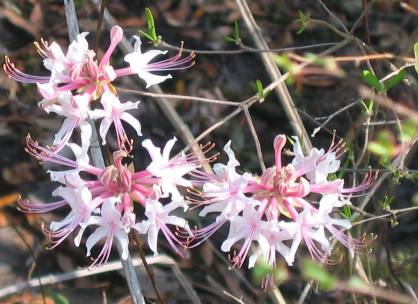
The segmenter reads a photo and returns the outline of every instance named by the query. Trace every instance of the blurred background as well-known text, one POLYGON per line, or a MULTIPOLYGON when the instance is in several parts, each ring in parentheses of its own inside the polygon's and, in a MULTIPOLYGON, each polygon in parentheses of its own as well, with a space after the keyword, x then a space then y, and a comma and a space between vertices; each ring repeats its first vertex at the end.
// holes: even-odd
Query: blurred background
MULTIPOLYGON (((20 196, 43 201, 52 201, 51 193, 57 185, 50 182, 44 166, 24 152, 27 133, 46 146, 61 125, 62 119, 53 115, 46 115, 37 105, 41 98, 34 85, 16 83, 1 72, 0 80, 0 291, 11 284, 50 274, 65 273, 90 264, 83 248, 76 248, 69 239, 53 250, 47 250, 48 242, 42 232, 41 222, 48 223, 61 214, 30 215, 17 212, 15 202, 20 196)), ((148 1, 108 0, 107 8, 129 40, 141 30, 146 30, 145 6, 152 10, 158 33, 165 43, 190 49, 220 51, 241 49, 236 44, 226 41, 224 37, 233 36, 234 22, 239 21, 241 42, 247 47, 255 47, 251 36, 243 23, 235 1, 171 0, 148 1)), ((244 264, 243 269, 229 269, 228 257, 218 249, 229 227, 223 227, 206 243, 191 251, 188 260, 177 256, 161 240, 160 252, 172 258, 176 265, 152 265, 159 290, 168 303, 197 303, 190 290, 204 303, 259 303, 280 303, 276 293, 262 290, 257 272, 249 271, 244 264)), ((364 275, 375 288, 388 288, 411 296, 418 286, 417 214, 413 212, 368 222, 353 230, 354 235, 375 233, 378 237, 358 256, 365 270, 364 275)), ((417 1, 374 1, 349 0, 345 1, 324 1, 327 7, 349 29, 358 21, 357 29, 352 34, 368 46, 367 53, 392 54, 398 56, 390 61, 397 68, 404 64, 402 57, 413 58, 413 46, 418 37, 417 1), (367 6, 369 11, 359 19, 367 6)), ((27 73, 48 75, 33 44, 41 39, 55 41, 65 48, 69 43, 63 2, 50 0, 3 0, 0 4, 0 54, 9 56, 18 68, 27 73)), ((189 69, 171 73, 174 78, 160 85, 165 93, 178 94, 241 102, 257 93, 255 82, 258 78, 265 87, 271 82, 258 52, 244 52, 239 54, 197 54, 195 65, 189 69)), ((278 49, 341 42, 344 38, 331 28, 343 30, 318 1, 298 1, 248 0, 252 13, 271 49, 278 49), (325 23, 312 22, 303 28, 303 15, 325 23)), ((320 64, 287 85, 309 134, 334 113, 360 99, 358 88, 366 84, 361 74, 367 68, 366 60, 354 60, 338 61, 332 70, 320 64)), ((121 271, 113 271, 37 288, 23 290, 0 299, 0 303, 111 303, 130 303, 129 293, 121 271)), ((376 107, 370 121, 377 123, 367 127, 362 105, 358 102, 334 116, 312 140, 314 146, 328 148, 335 130, 337 138, 346 139, 350 152, 343 157, 343 162, 358 157, 365 146, 365 128, 368 127, 368 140, 372 142, 381 131, 389 132, 395 145, 397 131, 393 111, 376 107)), ((135 138, 132 130, 127 126, 128 134, 135 139, 134 159, 135 167, 143 169, 149 158, 139 143, 145 138, 151 138, 160 146, 174 136, 180 136, 154 99, 119 91, 123 100, 142 100, 137 115, 142 125, 144 138, 135 138)), ((394 210, 417 205, 417 157, 411 152, 407 164, 409 176, 388 176, 367 206, 366 211, 376 215, 386 213, 385 204, 394 210)), ((205 137, 202 143, 213 141, 220 153, 227 140, 231 141, 242 171, 261 172, 253 139, 245 116, 241 113, 205 137)), ((272 139, 281 132, 289 136, 294 134, 276 95, 273 91, 263 103, 254 104, 250 111, 267 167, 273 163, 272 139)), ((193 135, 197 136, 233 111, 233 107, 186 100, 171 100, 172 104, 193 135)), ((285 274, 279 289, 288 303, 296 303, 309 280, 301 278, 300 264, 291 268, 281 267, 279 271, 285 274)), ((99 10, 93 1, 75 0, 80 31, 90 32, 87 38, 94 46, 99 10)), ((417 109, 417 79, 413 69, 408 69, 407 81, 401 82, 388 92, 388 97, 413 109, 417 109)), ((368 297, 347 293, 336 297, 335 293, 316 288, 314 284, 307 296, 306 303, 350 303, 356 300, 360 303, 374 302, 368 297)), ((360 181, 369 165, 386 173, 390 168, 382 164, 378 156, 366 152, 355 173, 348 171, 343 175, 350 186, 355 176, 360 181)), ((325 267, 341 280, 347 280, 356 271, 343 248, 337 248, 336 256, 341 256, 341 263, 325 267)), ((308 52, 317 54, 329 48, 328 45, 277 53, 298 64, 308 52)), ((392 71, 388 58, 370 61, 377 77, 382 78, 392 71)), ((350 42, 332 56, 363 56, 356 43, 350 42)), ((145 90, 144 82, 125 77, 116 84, 119 88, 145 90)), ((143 268, 139 272, 146 296, 153 304, 156 296, 143 268)), ((108 30, 103 26, 97 56, 101 57, 109 42, 108 30)), ((118 50, 112 61, 115 67, 125 66, 122 52, 118 50)), ((190 220, 199 226, 198 210, 190 212, 190 220)), ((118 146, 115 137, 108 140, 111 152, 118 146)), ((144 38, 143 49, 153 48, 152 44, 144 38)), ((310 256, 303 250, 298 259, 310 256)), ((360 198, 351 200, 355 204, 362 202, 360 198)), ((179 143, 177 152, 186 144, 179 143)), ((137 249, 132 247, 133 256, 137 249)), ((169 50, 171 56, 176 50, 169 50)))

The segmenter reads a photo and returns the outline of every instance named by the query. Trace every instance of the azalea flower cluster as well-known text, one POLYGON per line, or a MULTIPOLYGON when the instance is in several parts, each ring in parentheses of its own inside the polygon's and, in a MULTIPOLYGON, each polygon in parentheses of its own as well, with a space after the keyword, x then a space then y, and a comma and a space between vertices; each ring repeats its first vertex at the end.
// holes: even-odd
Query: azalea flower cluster
POLYGON ((159 50, 150 50, 142 54, 140 38, 135 36, 134 51, 123 58, 130 65, 116 69, 111 64, 111 56, 124 35, 120 26, 114 26, 110 33, 110 45, 99 62, 95 58, 95 52, 89 48, 86 38, 88 33, 79 34, 65 53, 55 41, 49 44, 45 41, 35 44, 39 53, 43 58, 43 66, 50 71, 50 76, 38 76, 26 74, 15 67, 9 58, 5 59, 4 69, 8 76, 23 83, 35 83, 42 98, 38 105, 48 113, 52 112, 64 117, 63 125, 56 134, 51 147, 42 147, 28 135, 26 151, 40 161, 67 167, 62 171, 49 171, 51 180, 62 184, 51 194, 59 199, 51 203, 41 203, 23 199, 18 202, 21 211, 33 213, 44 213, 59 209, 68 209, 68 213, 62 220, 52 221, 44 230, 52 242, 52 248, 63 242, 69 235, 76 233, 74 240, 75 246, 80 246, 85 231, 92 231, 91 227, 97 227, 86 239, 87 257, 91 255, 91 250, 99 241, 104 240, 104 245, 93 261, 92 266, 104 264, 109 257, 114 239, 118 242, 122 250, 122 259, 128 258, 128 233, 133 229, 148 236, 148 243, 152 251, 157 254, 157 240, 160 230, 177 253, 183 254, 183 242, 168 226, 173 226, 178 231, 191 235, 191 231, 187 222, 182 217, 170 214, 180 209, 187 210, 187 205, 179 189, 192 186, 191 182, 183 176, 200 167, 203 160, 198 159, 194 156, 181 154, 170 159, 170 152, 177 139, 169 140, 163 150, 155 146, 150 139, 143 140, 142 145, 149 153, 151 161, 145 170, 136 171, 124 163, 132 148, 132 140, 128 138, 121 121, 126 122, 134 128, 138 136, 142 136, 140 121, 126 111, 137 109, 139 102, 121 102, 112 83, 118 77, 135 74, 145 81, 147 87, 171 78, 171 75, 157 75, 152 72, 184 69, 193 64, 193 54, 183 58, 180 51, 176 56, 157 62, 151 62, 155 57, 167 53, 159 50), (92 133, 91 125, 88 119, 101 119, 100 132, 102 143, 106 145, 106 136, 113 123, 120 149, 113 153, 113 164, 105 168, 94 167, 89 162, 88 152, 92 133), (60 152, 65 146, 74 153, 73 159, 62 156, 60 152), (76 129, 80 130, 80 145, 70 142, 76 129), (99 99, 102 108, 91 109, 91 104, 99 99), (138 209, 142 209, 143 216, 137 219, 138 209))
POLYGON ((72 41, 65 54, 59 45, 55 41, 50 44, 43 40, 39 43, 35 43, 39 54, 43 57, 43 66, 51 72, 49 76, 30 75, 18 70, 8 57, 5 58, 4 70, 8 76, 17 81, 25 83, 35 83, 43 99, 38 105, 48 113, 53 112, 65 118, 61 128, 57 133, 53 142, 53 150, 58 152, 67 144, 76 128, 80 129, 82 144, 87 144, 92 132, 88 119, 101 119, 100 128, 100 134, 103 144, 106 144, 106 136, 112 124, 115 127, 119 148, 128 152, 132 150, 132 142, 127 136, 121 121, 125 122, 132 126, 138 136, 141 136, 141 126, 138 120, 126 111, 138 109, 139 101, 133 102, 129 101, 122 103, 112 82, 119 77, 136 74, 145 81, 147 88, 152 85, 160 83, 172 77, 169 75, 156 75, 151 72, 175 70, 187 68, 193 65, 194 53, 182 58, 181 50, 176 56, 157 62, 151 62, 156 56, 167 53, 166 51, 150 50, 144 53, 141 52, 141 41, 138 36, 134 36, 135 42, 133 52, 126 55, 124 59, 130 66, 115 69, 111 64, 111 57, 123 36, 123 30, 118 26, 114 26, 110 33, 110 44, 100 61, 97 61, 95 52, 89 48, 86 38, 87 32, 78 35, 76 40, 72 41), (100 98, 101 109, 90 110, 90 104, 100 98))
POLYGON ((105 243, 92 265, 105 263, 109 257, 114 239, 118 241, 123 251, 122 258, 126 259, 128 255, 128 234, 132 228, 143 234, 148 234, 148 243, 152 251, 157 254, 157 239, 160 230, 176 253, 182 254, 183 242, 166 226, 173 225, 177 230, 181 230, 192 237, 192 233, 186 220, 170 213, 179 208, 187 209, 187 205, 179 191, 179 187, 191 187, 191 182, 182 176, 200 167, 201 161, 192 155, 181 154, 173 158, 169 156, 176 139, 169 140, 161 153, 161 149, 155 146, 149 138, 142 142, 142 146, 147 150, 152 160, 145 170, 133 172, 127 165, 121 162, 128 156, 125 151, 120 150, 113 153, 114 164, 104 168, 98 168, 89 164, 89 158, 85 149, 73 143, 67 144, 75 156, 75 161, 42 147, 28 136, 27 141, 27 152, 42 162, 49 162, 67 167, 66 171, 49 171, 51 180, 62 184, 51 194, 62 199, 46 204, 23 199, 18 202, 20 210, 30 213, 44 213, 60 208, 69 207, 70 211, 63 220, 51 222, 49 228, 43 227, 53 244, 51 249, 58 245, 74 232, 78 231, 74 240, 75 246, 79 246, 84 232, 88 226, 97 226, 96 230, 86 240, 87 256, 90 256, 91 248, 103 238, 105 243), (136 222, 135 206, 143 207, 145 217, 136 222))
POLYGON ((215 222, 204 228, 192 232, 197 239, 191 246, 195 246, 210 236, 224 224, 229 223, 229 234, 220 247, 223 252, 230 252, 236 243, 243 241, 238 252, 234 252, 231 258, 234 265, 241 267, 253 243, 257 243, 258 248, 249 258, 248 268, 253 267, 258 259, 262 259, 274 267, 276 263, 276 253, 282 256, 289 266, 293 265, 296 253, 303 240, 312 257, 322 262, 330 262, 331 239, 336 239, 345 246, 355 250, 362 246, 363 241, 355 239, 342 231, 351 227, 350 221, 333 216, 344 204, 350 204, 349 197, 360 195, 368 189, 374 178, 369 174, 359 186, 345 188, 343 179, 334 177, 340 166, 339 156, 343 151, 343 145, 333 143, 328 151, 314 148, 307 154, 303 153, 299 140, 294 136, 293 159, 288 165, 282 165, 282 151, 286 142, 286 135, 279 135, 274 139, 275 164, 259 176, 248 173, 237 173, 238 163, 228 141, 224 149, 230 159, 227 164, 215 163, 213 174, 198 172, 194 185, 202 185, 203 191, 190 191, 201 198, 194 199, 197 205, 205 207, 200 211, 200 216, 205 216, 210 213, 217 213, 215 222))
MULTIPOLYGON (((95 245, 104 239, 104 244, 91 265, 101 265, 108 260, 114 240, 121 246, 123 260, 128 257, 129 234, 132 229, 147 236, 150 249, 157 255, 157 241, 160 230, 175 252, 182 254, 185 246, 192 248, 204 241, 222 226, 229 223, 229 234, 221 246, 222 251, 230 252, 237 242, 243 241, 240 250, 232 256, 234 266, 242 266, 254 242, 259 247, 249 258, 249 267, 253 267, 258 259, 264 259, 274 267, 277 251, 289 265, 293 264, 297 250, 303 240, 314 259, 327 262, 332 249, 331 237, 353 250, 362 245, 362 241, 354 239, 342 231, 351 227, 350 221, 333 216, 353 196, 362 194, 371 184, 373 177, 369 176, 358 186, 345 188, 343 179, 334 177, 340 165, 341 144, 333 142, 328 150, 314 148, 307 154, 303 153, 299 140, 294 137, 293 160, 287 165, 282 165, 282 151, 286 142, 285 135, 279 135, 274 139, 275 163, 260 176, 237 172, 238 163, 228 141, 224 149, 230 159, 227 164, 215 163, 212 174, 201 170, 203 162, 212 162, 217 156, 202 159, 192 154, 169 157, 176 139, 169 140, 162 151, 148 139, 142 140, 142 146, 148 151, 151 161, 145 169, 137 171, 125 162, 134 146, 124 130, 122 121, 132 126, 138 136, 142 136, 140 121, 126 111, 137 109, 139 102, 121 101, 112 82, 119 77, 135 74, 145 81, 147 87, 160 83, 172 76, 156 75, 151 72, 183 69, 193 64, 193 53, 183 58, 180 51, 176 56, 157 62, 150 62, 164 51, 152 50, 142 53, 140 37, 135 37, 134 51, 123 58, 130 66, 115 69, 111 64, 111 57, 123 34, 122 28, 114 26, 110 34, 110 45, 99 62, 95 52, 88 47, 85 33, 78 35, 65 53, 56 42, 36 44, 46 69, 50 71, 50 76, 33 76, 20 71, 7 57, 3 68, 10 77, 20 82, 35 83, 43 99, 38 104, 48 113, 55 113, 64 117, 62 126, 55 136, 51 147, 43 147, 27 136, 27 152, 40 161, 66 167, 64 171, 49 171, 50 179, 61 184, 51 194, 58 200, 46 204, 23 199, 19 200, 19 207, 23 212, 44 213, 59 209, 70 210, 62 220, 52 221, 44 230, 52 241, 52 248, 60 244, 70 235, 75 234, 74 244, 80 246, 84 234, 93 231, 86 239, 87 257, 95 245), (101 119, 99 130, 103 145, 113 123, 120 148, 113 154, 113 164, 101 169, 90 164, 88 153, 92 131, 89 119, 101 119), (203 207, 200 216, 217 213, 216 221, 203 229, 191 229, 188 223, 179 213, 187 211, 189 201, 203 207), (64 157, 59 153, 65 146, 72 151, 74 158, 64 157), (80 129, 80 145, 71 141, 75 129, 80 129), (91 109, 91 104, 100 99, 101 108, 91 109), (188 198, 183 197, 186 187, 189 194, 188 198)), ((210 144, 202 147, 204 154, 214 146, 210 144)))

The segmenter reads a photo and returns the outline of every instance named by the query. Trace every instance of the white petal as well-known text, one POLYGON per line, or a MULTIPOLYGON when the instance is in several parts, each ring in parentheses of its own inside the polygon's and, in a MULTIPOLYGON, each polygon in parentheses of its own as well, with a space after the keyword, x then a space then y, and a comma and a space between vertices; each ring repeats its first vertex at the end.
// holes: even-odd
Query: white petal
POLYGON ((135 225, 131 227, 135 229, 141 234, 146 234, 152 225, 151 221, 142 221, 142 222, 135 224, 135 225))
POLYGON ((86 256, 90 256, 91 254, 90 252, 92 247, 103 238, 107 236, 109 232, 108 229, 101 227, 99 227, 89 236, 86 242, 87 253, 86 256))
POLYGON ((343 219, 332 219, 331 222, 332 225, 335 225, 340 226, 346 229, 350 229, 352 226, 351 222, 349 220, 343 219))
POLYGON ((230 146, 231 145, 231 141, 232 140, 228 141, 226 145, 225 145, 223 149, 227 154, 229 159, 228 163, 228 167, 234 167, 239 166, 239 162, 236 160, 235 155, 233 151, 230 146))
MULTIPOLYGON (((90 145, 90 141, 92 133, 92 129, 90 124, 87 122, 82 122, 79 127, 81 132, 80 133, 81 140, 82 146, 82 150, 87 151, 90 145)), ((87 153, 85 153, 85 158, 84 156, 83 160, 86 161, 88 162, 85 164, 88 164, 89 160, 87 153)), ((76 161, 80 164, 78 161, 78 160, 76 161)))
POLYGON ((228 202, 216 202, 204 207, 199 214, 199 216, 205 217, 208 213, 215 212, 222 212, 228 204, 228 202))
POLYGON ((74 239, 74 243, 76 247, 80 247, 79 246, 81 242, 82 236, 84 232, 87 227, 87 225, 82 225, 84 226, 81 226, 79 231, 75 238, 74 239))
POLYGON ((168 216, 166 219, 166 224, 174 225, 175 226, 186 229, 186 230, 190 230, 189 227, 189 226, 186 220, 182 218, 175 216, 168 216))
POLYGON ((125 260, 128 258, 129 254, 129 249, 128 247, 129 243, 129 239, 127 234, 122 230, 118 230, 115 235, 122 249, 122 253, 121 258, 125 260))
POLYGON ((288 254, 284 256, 285 259, 289 266, 292 266, 294 261, 296 252, 301 242, 301 237, 300 233, 297 233, 294 237, 291 247, 291 248, 288 254))
POLYGON ((140 37, 135 35, 133 37, 135 40, 134 48, 134 52, 137 53, 141 54, 141 48, 142 42, 140 37))
POLYGON ((162 158, 161 153, 161 149, 155 146, 154 145, 150 139, 144 139, 146 140, 142 141, 142 145, 148 152, 149 153, 152 160, 153 161, 161 161, 162 158))
POLYGON ((128 113, 124 112, 120 117, 121 120, 123 120, 132 126, 135 130, 138 136, 142 136, 141 130, 141 126, 139 122, 135 117, 128 113))
POLYGON ((157 247, 158 235, 159 229, 158 229, 154 226, 152 226, 148 231, 148 244, 150 248, 154 253, 156 255, 158 254, 157 247))
POLYGON ((146 71, 145 71, 142 70, 137 72, 138 76, 146 82, 146 88, 148 88, 153 85, 158 84, 165 81, 166 80, 171 78, 173 77, 169 74, 164 76, 156 75, 146 71))
POLYGON ((139 57, 137 61, 138 67, 140 67, 142 63, 143 68, 144 67, 157 56, 168 53, 165 51, 158 50, 152 49, 154 50, 150 50, 142 54, 140 54, 142 55, 137 57, 139 57))
POLYGON ((96 110, 89 111, 89 117, 94 120, 95 119, 97 119, 109 116, 107 112, 102 109, 94 109, 96 110))
POLYGON ((107 112, 107 115, 111 116, 111 114, 114 108, 117 109, 121 108, 120 107, 120 102, 119 98, 112 93, 108 92, 104 92, 101 98, 101 103, 103 106, 105 112, 107 112))
POLYGON ((135 109, 135 110, 138 109, 138 104, 139 106, 140 101, 133 102, 129 101, 123 103, 121 103, 119 109, 119 110, 124 111, 132 110, 135 109))
POLYGON ((256 262, 259 257, 259 253, 255 253, 253 254, 249 257, 248 266, 249 269, 254 267, 256 262))
POLYGON ((147 68, 147 64, 154 58, 159 55, 167 53, 167 51, 153 50, 151 50, 144 53, 136 52, 135 52, 128 54, 124 57, 124 60, 130 64, 131 70, 135 73, 139 73, 143 72, 147 68))
POLYGON ((100 135, 102 139, 102 144, 105 145, 106 143, 106 136, 109 130, 112 123, 113 122, 111 118, 105 117, 101 122, 99 130, 100 135))
POLYGON ((55 145, 59 144, 64 136, 68 133, 70 133, 69 135, 70 137, 73 131, 73 120, 70 118, 66 118, 63 123, 60 129, 55 135, 55 137, 53 143, 55 145))
POLYGON ((168 162, 170 156, 169 156, 172 149, 172 148, 176 142, 177 141, 176 137, 173 137, 172 139, 167 142, 163 150, 162 156, 164 160, 168 162))

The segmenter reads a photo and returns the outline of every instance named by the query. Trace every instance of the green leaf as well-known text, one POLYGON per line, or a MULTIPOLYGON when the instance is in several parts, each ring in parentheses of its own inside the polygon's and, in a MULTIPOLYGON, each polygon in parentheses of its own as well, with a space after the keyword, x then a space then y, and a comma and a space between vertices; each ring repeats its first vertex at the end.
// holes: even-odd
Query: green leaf
POLYGON ((225 37, 225 41, 234 43, 238 45, 241 44, 240 31, 240 29, 238 21, 235 21, 234 24, 233 36, 232 37, 230 36, 225 37))
POLYGON ((263 86, 260 80, 257 79, 256 82, 256 86, 259 98, 260 103, 262 103, 264 100, 263 86))
POLYGON ((344 205, 341 212, 340 211, 341 216, 350 221, 352 220, 352 214, 351 209, 348 205, 344 205))
POLYGON ((296 20, 300 25, 299 29, 297 32, 297 34, 300 34, 304 32, 307 27, 308 27, 311 20, 310 15, 309 13, 306 14, 301 11, 299 11, 299 16, 297 20, 296 20))
POLYGON ((239 22, 237 21, 235 21, 234 26, 234 39, 235 37, 236 41, 239 41, 240 39, 240 31, 239 22))
POLYGON ((233 38, 229 36, 227 36, 225 37, 224 38, 226 42, 236 43, 236 40, 233 38))
POLYGON ((289 75, 285 82, 289 85, 292 85, 295 81, 295 75, 297 75, 300 70, 299 71, 298 65, 291 62, 287 55, 273 55, 273 58, 275 62, 279 67, 288 72, 289 72, 289 75))
POLYGON ((402 125, 401 140, 406 142, 410 142, 411 141, 415 138, 418 133, 418 127, 416 123, 412 120, 410 120, 412 119, 408 120, 404 123, 402 125))
POLYGON ((289 71, 291 68, 293 64, 288 57, 289 56, 283 55, 274 55, 274 57, 273 58, 277 65, 287 71, 289 71))
POLYGON ((252 276, 256 282, 262 282, 265 278, 269 276, 273 278, 276 284, 280 284, 284 282, 289 278, 289 274, 287 270, 287 265, 284 264, 279 262, 275 267, 272 267, 272 265, 266 261, 262 259, 259 259, 256 264, 252 269, 252 276))
POLYGON ((155 38, 156 40, 157 38, 156 29, 154 19, 152 12, 149 8, 145 8, 146 18, 147 20, 148 32, 150 36, 155 38))
POLYGON ((143 36, 150 40, 150 41, 154 41, 154 38, 152 37, 147 33, 141 30, 139 30, 139 33, 143 36))
POLYGON ((260 282, 267 276, 272 273, 273 269, 273 267, 268 263, 264 261, 260 260, 261 261, 258 261, 253 269, 252 274, 253 278, 258 282, 260 282))
POLYGON ((347 158, 345 159, 343 164, 338 172, 337 177, 337 179, 341 179, 343 176, 345 172, 345 169, 347 169, 350 163, 354 158, 354 153, 352 145, 348 144, 347 145, 347 158))
POLYGON ((369 151, 383 158, 389 158, 393 156, 394 155, 396 146, 395 139, 392 133, 387 130, 382 130, 377 134, 377 138, 376 141, 373 141, 369 143, 368 148, 369 151))
POLYGON ((295 143, 294 137, 293 139, 291 136, 286 136, 288 141, 292 144, 290 145, 294 145, 295 143))
POLYGON ((375 154, 381 157, 390 157, 393 151, 393 149, 384 145, 378 142, 370 142, 368 146, 368 150, 374 154, 375 154))
POLYGON ((159 38, 157 35, 156 30, 154 19, 152 12, 149 8, 145 8, 146 17, 147 23, 147 28, 148 28, 147 32, 146 32, 139 30, 139 33, 154 43, 154 44, 158 42, 159 38))
POLYGON ((368 70, 364 70, 363 73, 363 80, 377 91, 380 92, 384 93, 385 92, 385 88, 384 86, 379 80, 372 72, 368 70))
POLYGON ((389 198, 386 194, 384 197, 384 199, 381 203, 382 207, 383 210, 388 211, 390 210, 390 207, 393 202, 394 202, 395 198, 396 197, 390 196, 389 198))
POLYGON ((348 285, 351 289, 352 288, 359 290, 367 291, 370 288, 369 285, 359 278, 356 276, 354 276, 349 280, 348 285))
POLYGON ((417 206, 418 204, 418 193, 415 193, 412 198, 412 201, 415 206, 417 206))
POLYGON ((309 52, 305 54, 305 58, 310 62, 313 64, 316 64, 321 66, 325 68, 326 69, 333 70, 335 73, 335 69, 338 68, 334 59, 330 57, 323 57, 316 55, 318 54, 310 53, 309 52))
POLYGON ((266 90, 264 89, 262 84, 260 80, 257 79, 255 84, 257 91, 258 97, 261 104, 263 101, 264 103, 265 99, 271 91, 270 90, 266 90))
POLYGON ((302 262, 302 266, 301 270, 304 277, 309 280, 313 280, 318 283, 318 284, 323 290, 328 291, 334 290, 338 284, 338 279, 332 275, 325 269, 323 264, 316 263, 311 260, 306 259, 302 262))
POLYGON ((405 78, 407 73, 406 74, 405 70, 400 70, 399 73, 396 74, 390 78, 385 81, 384 82, 384 87, 386 92, 397 85, 405 78))
POLYGON ((415 65, 415 69, 418 74, 418 42, 414 44, 414 50, 415 62, 416 60, 415 65))
POLYGON ((50 290, 48 292, 47 290, 47 295, 52 298, 55 304, 70 304, 70 301, 63 295, 54 291, 50 290))
POLYGON ((363 101, 362 100, 361 104, 363 107, 364 112, 367 114, 371 114, 373 113, 374 101, 370 99, 367 99, 363 101))

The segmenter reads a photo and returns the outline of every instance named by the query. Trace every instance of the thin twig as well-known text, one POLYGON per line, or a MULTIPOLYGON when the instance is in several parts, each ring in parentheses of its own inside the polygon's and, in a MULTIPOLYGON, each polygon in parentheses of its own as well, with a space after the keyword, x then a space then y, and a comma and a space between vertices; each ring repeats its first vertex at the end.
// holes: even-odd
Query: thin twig
MULTIPOLYGON (((188 151, 193 145, 197 143, 216 129, 236 116, 243 111, 245 107, 250 107, 259 100, 258 94, 257 94, 241 102, 239 107, 226 116, 210 127, 197 136, 194 141, 187 145, 182 151, 188 151)), ((263 94, 271 91, 274 89, 288 78, 290 74, 287 72, 264 88, 263 94)), ((334 52, 348 44, 349 42, 348 40, 344 40, 338 44, 319 54, 319 57, 328 55, 334 52)), ((305 62, 297 66, 297 69, 302 69, 310 65, 312 62, 305 62)))
POLYGON ((185 48, 179 47, 168 43, 164 41, 161 41, 159 46, 169 49, 177 51, 182 51, 186 53, 192 53, 204 55, 232 55, 248 53, 275 53, 292 51, 299 50, 303 50, 315 48, 326 47, 332 46, 338 44, 335 42, 321 43, 303 46, 289 47, 284 48, 268 49, 261 49, 249 47, 250 46, 240 45, 241 49, 235 50, 201 50, 185 48))
POLYGON ((391 210, 389 211, 391 212, 380 215, 378 215, 374 216, 367 219, 362 220, 358 221, 352 223, 352 226, 360 225, 361 224, 372 221, 383 219, 389 217, 399 216, 405 214, 405 213, 414 212, 418 211, 418 206, 414 206, 412 207, 405 208, 401 209, 391 210))
POLYGON ((354 32, 360 24, 361 22, 372 6, 376 1, 377 0, 371 0, 365 8, 363 8, 363 10, 361 14, 356 20, 351 28, 349 33, 351 34, 355 33, 354 32))
POLYGON ((245 302, 241 299, 243 298, 238 298, 235 296, 224 290, 223 289, 223 294, 224 294, 228 297, 232 299, 236 302, 240 304, 245 304, 245 302))
MULTIPOLYGON (((35 253, 34 254, 33 250, 20 231, 17 225, 11 225, 11 226, 22 241, 28 250, 29 253, 32 259, 34 267, 38 266, 37 265, 35 253)), ((43 303, 46 304, 46 300, 44 286, 39 278, 38 277, 38 281, 42 297, 43 303)), ((29 275, 28 274, 28 278, 29 280, 32 275, 32 274, 33 269, 29 275)))
MULTIPOLYGON (((118 260, 113 262, 109 262, 103 266, 92 269, 88 268, 74 270, 69 272, 54 274, 50 274, 40 277, 31 279, 27 281, 11 284, 13 285, 6 286, 0 289, 0 299, 22 291, 27 288, 32 288, 36 287, 56 284, 75 279, 92 276, 103 273, 119 270, 123 268, 122 261, 118 260)), ((170 257, 163 255, 146 257, 148 264, 174 265, 175 261, 170 257)), ((132 260, 133 265, 137 267, 143 265, 141 258, 136 258, 132 260)))
POLYGON ((250 131, 253 137, 259 162, 262 172, 264 172, 266 169, 263 157, 263 154, 261 149, 261 145, 256 131, 253 123, 251 117, 249 110, 246 106, 244 109, 244 113, 248 124, 250 129, 250 131))
POLYGON ((150 280, 155 293, 157 297, 158 301, 159 304, 164 304, 165 302, 162 297, 157 286, 153 269, 148 265, 141 243, 140 239, 139 234, 135 229, 133 229, 133 233, 134 239, 138 249, 140 256, 141 259, 146 270, 148 276, 150 280))
POLYGON ((310 292, 312 286, 312 282, 308 282, 305 286, 298 300, 297 304, 302 304, 304 303, 306 298, 309 293, 309 290, 310 292))
POLYGON ((115 88, 120 92, 130 94, 145 96, 156 98, 161 98, 178 100, 191 101, 195 101, 199 102, 216 104, 232 106, 239 106, 241 102, 228 101, 213 99, 197 97, 185 95, 169 94, 164 93, 162 94, 155 93, 139 90, 127 89, 119 87, 115 88))
MULTIPOLYGON (((291 126, 296 135, 300 138, 303 145, 304 150, 310 151, 312 149, 312 145, 310 141, 309 136, 305 128, 294 103, 286 86, 282 81, 275 89, 277 95, 278 95, 285 112, 288 117, 291 126)), ((268 49, 269 47, 264 39, 260 30, 245 0, 235 0, 236 3, 252 38, 259 49, 268 49)), ((260 53, 264 64, 272 81, 279 80, 282 76, 270 53, 260 53)))
POLYGON ((341 108, 337 111, 327 116, 318 118, 316 119, 322 119, 326 118, 326 119, 319 127, 315 128, 311 135, 311 137, 315 137, 316 134, 325 126, 335 117, 341 113, 342 113, 356 105, 362 102, 362 100, 357 100, 341 108))
POLYGON ((376 94, 371 90, 366 87, 362 86, 361 85, 359 89, 359 93, 363 98, 367 98, 371 99, 382 106, 383 106, 399 114, 410 118, 417 122, 418 122, 418 111, 416 111, 405 106, 399 103, 396 103, 389 98, 385 96, 378 94, 376 94))
POLYGON ((172 270, 179 281, 181 285, 182 285, 192 302, 192 303, 197 304, 202 304, 197 294, 193 288, 191 284, 184 275, 179 268, 175 262, 171 267, 172 270))
POLYGON ((195 140, 188 144, 183 150, 184 152, 189 150, 190 149, 201 140, 206 136, 208 135, 216 129, 220 127, 230 120, 242 112, 242 107, 239 107, 229 114, 198 135, 195 139, 195 140))
POLYGON ((339 24, 345 32, 349 32, 347 28, 341 20, 325 5, 322 0, 317 0, 319 3, 329 15, 333 18, 335 22, 339 24))
POLYGON ((284 299, 283 295, 278 287, 279 286, 273 285, 271 288, 271 296, 276 304, 286 304, 286 300, 284 299))
POLYGON ((95 49, 96 54, 98 54, 99 44, 100 40, 100 36, 102 27, 103 16, 104 14, 104 10, 107 4, 107 0, 102 0, 101 3, 100 11, 99 13, 97 25, 96 29, 95 42, 94 51, 95 49))

